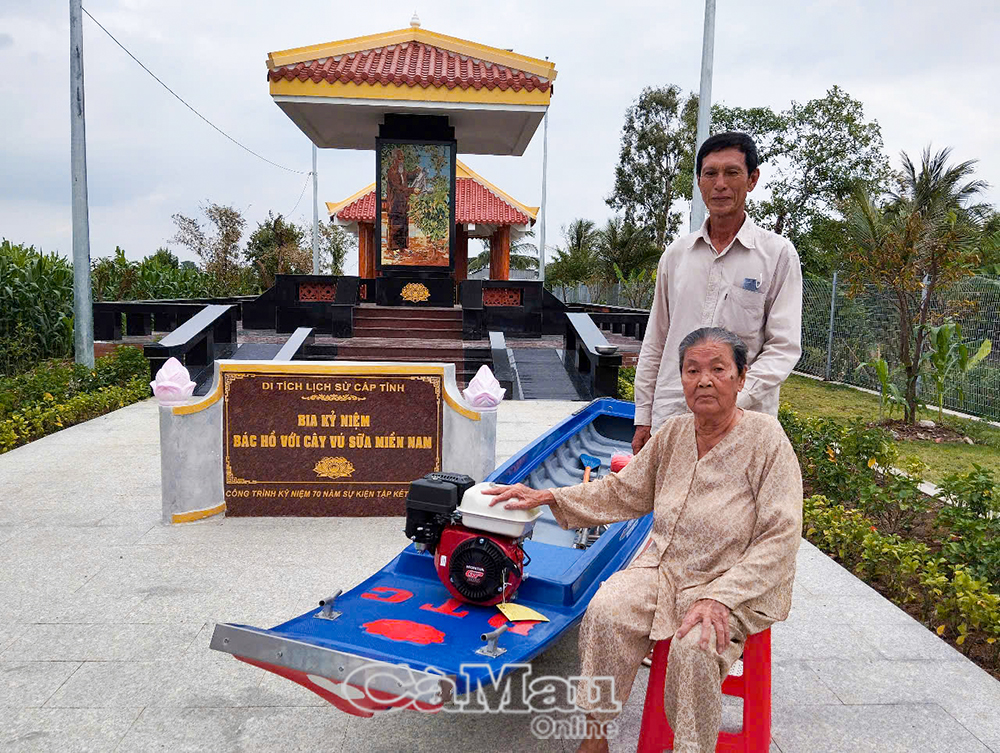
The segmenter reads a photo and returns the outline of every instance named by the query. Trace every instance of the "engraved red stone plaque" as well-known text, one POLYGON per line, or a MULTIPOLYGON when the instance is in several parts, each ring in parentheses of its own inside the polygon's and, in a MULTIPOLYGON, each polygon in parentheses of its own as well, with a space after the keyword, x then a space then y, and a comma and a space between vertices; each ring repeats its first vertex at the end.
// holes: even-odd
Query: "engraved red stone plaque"
POLYGON ((224 402, 223 428, 225 489, 228 516, 377 516, 405 514, 405 494, 411 481, 433 471, 441 471, 443 406, 442 401, 442 375, 408 374, 402 367, 398 373, 372 374, 222 373, 224 402))

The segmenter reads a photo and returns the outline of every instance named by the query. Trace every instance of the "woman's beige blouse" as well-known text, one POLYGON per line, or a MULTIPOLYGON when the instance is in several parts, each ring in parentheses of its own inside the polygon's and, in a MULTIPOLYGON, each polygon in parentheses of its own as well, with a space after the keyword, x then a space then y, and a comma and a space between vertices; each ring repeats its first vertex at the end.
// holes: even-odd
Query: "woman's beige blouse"
POLYGON ((755 623, 784 620, 790 608, 796 556, 801 536, 803 491, 799 466, 794 452, 778 421, 769 415, 747 411, 733 429, 699 461, 692 413, 669 418, 643 449, 622 471, 589 484, 552 490, 557 500, 551 509, 563 528, 578 528, 635 518, 654 511, 651 544, 630 567, 658 567, 658 596, 651 637, 654 641, 672 636, 692 603, 708 597, 734 610, 747 608, 757 613, 755 623))

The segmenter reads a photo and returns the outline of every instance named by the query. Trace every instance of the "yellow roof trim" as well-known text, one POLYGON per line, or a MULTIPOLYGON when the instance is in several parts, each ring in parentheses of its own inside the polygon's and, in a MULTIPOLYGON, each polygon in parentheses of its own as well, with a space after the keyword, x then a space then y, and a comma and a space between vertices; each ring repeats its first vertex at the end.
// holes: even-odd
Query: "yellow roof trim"
POLYGON ((470 41, 441 34, 423 28, 409 28, 326 43, 268 53, 267 65, 270 70, 299 63, 415 41, 438 47, 462 55, 513 68, 553 81, 557 75, 554 63, 470 41))
POLYGON ((349 197, 339 202, 326 202, 328 213, 331 217, 348 205, 360 198, 375 190, 375 183, 373 183, 360 190, 349 197))

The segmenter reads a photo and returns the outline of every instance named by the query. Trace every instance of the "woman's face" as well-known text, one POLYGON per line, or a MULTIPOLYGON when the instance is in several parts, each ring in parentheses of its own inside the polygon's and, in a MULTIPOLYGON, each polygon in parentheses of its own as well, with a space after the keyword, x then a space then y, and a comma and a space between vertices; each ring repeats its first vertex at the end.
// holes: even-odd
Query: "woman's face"
POLYGON ((737 396, 745 381, 745 374, 740 374, 737 370, 730 345, 715 341, 704 341, 687 349, 682 368, 682 385, 687 405, 694 414, 706 417, 724 417, 730 414, 735 408, 737 396))

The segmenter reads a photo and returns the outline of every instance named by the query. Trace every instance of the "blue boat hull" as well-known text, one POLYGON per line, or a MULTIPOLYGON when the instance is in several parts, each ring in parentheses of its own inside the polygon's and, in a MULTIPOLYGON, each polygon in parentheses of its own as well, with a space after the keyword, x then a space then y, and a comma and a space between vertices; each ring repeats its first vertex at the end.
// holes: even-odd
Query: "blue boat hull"
MULTIPOLYGON (((337 597, 331 610, 318 608, 268 630, 233 624, 217 625, 211 646, 303 685, 346 712, 364 716, 389 708, 410 707, 430 711, 482 684, 494 682, 514 665, 531 661, 578 621, 601 583, 637 556, 651 531, 651 516, 612 525, 585 550, 573 546, 578 534, 561 530, 547 510, 524 547, 531 560, 514 601, 544 615, 549 621, 509 623, 495 606, 484 607, 455 601, 437 578, 432 554, 407 546, 396 558, 358 586, 337 597), (497 640, 497 651, 489 651, 483 635, 506 625, 507 629, 497 640)), ((525 482, 534 487, 579 484, 583 471, 578 460, 581 451, 601 457, 603 472, 608 470, 612 450, 627 448, 635 409, 631 403, 598 399, 570 417, 514 455, 488 478, 501 483, 525 482)))

